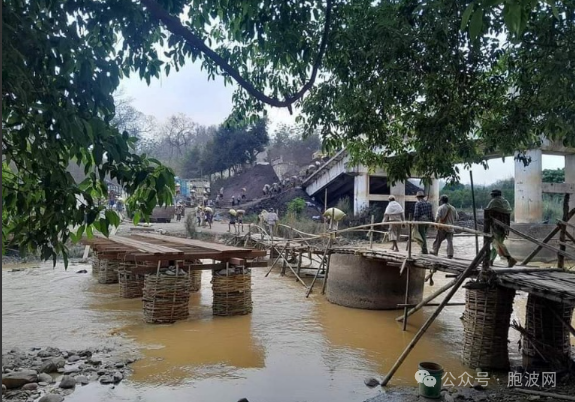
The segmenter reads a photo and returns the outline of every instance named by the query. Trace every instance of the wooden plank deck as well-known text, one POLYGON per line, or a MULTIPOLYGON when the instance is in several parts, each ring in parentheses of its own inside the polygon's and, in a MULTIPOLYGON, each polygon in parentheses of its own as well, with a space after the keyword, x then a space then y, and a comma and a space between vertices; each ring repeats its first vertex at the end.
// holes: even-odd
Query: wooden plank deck
MULTIPOLYGON (((245 261, 245 265, 251 267, 257 267, 262 264, 251 263, 254 258, 265 256, 267 251, 225 246, 220 244, 160 235, 148 235, 140 234, 129 236, 112 236, 108 238, 101 236, 96 236, 90 239, 83 239, 83 243, 91 246, 100 258, 112 259, 129 262, 187 261, 210 259, 223 263, 236 259, 235 261, 245 261)), ((221 268, 220 264, 200 264, 192 270, 205 270, 212 269, 216 266, 221 268)), ((149 267, 137 267, 143 270, 149 269, 149 267)))
MULTIPOLYGON (((506 287, 536 295, 551 300, 575 305, 575 272, 541 268, 536 266, 515 266, 516 272, 511 271, 502 264, 497 264, 492 271, 500 285, 506 287), (527 268, 530 272, 521 272, 527 268)), ((452 274, 461 274, 469 265, 472 259, 458 258, 448 259, 444 257, 436 256, 429 254, 425 255, 413 253, 412 262, 415 267, 423 269, 431 269, 452 274)), ((352 254, 371 259, 377 259, 395 264, 401 264, 407 257, 407 252, 402 251, 394 252, 385 248, 375 247, 371 249, 367 246, 335 246, 331 248, 331 254, 352 254)), ((290 245, 290 249, 297 251, 304 249, 313 253, 323 253, 324 251, 321 246, 305 246, 295 240, 290 245)), ((274 240, 274 246, 280 249, 286 246, 287 239, 279 238, 274 240)), ((270 246, 269 240, 261 241, 257 235, 252 235, 252 240, 268 247, 270 246)), ((480 270, 475 270, 472 275, 477 275, 480 270)))
MULTIPOLYGON (((506 267, 499 264, 493 271, 500 285, 517 290, 527 292, 551 300, 575 305, 575 272, 546 269, 534 266, 515 266, 517 272, 507 270, 503 273, 498 273, 496 269, 506 267), (522 272, 521 268, 530 268, 529 272, 522 272)), ((432 255, 413 254, 412 259, 415 267, 457 274, 461 273, 472 262, 468 259, 460 258, 449 259, 432 255)), ((407 252, 394 252, 384 249, 361 247, 334 247, 332 253, 351 253, 369 258, 375 258, 390 262, 401 262, 407 258, 407 252)), ((478 269, 473 274, 478 274, 478 269)))

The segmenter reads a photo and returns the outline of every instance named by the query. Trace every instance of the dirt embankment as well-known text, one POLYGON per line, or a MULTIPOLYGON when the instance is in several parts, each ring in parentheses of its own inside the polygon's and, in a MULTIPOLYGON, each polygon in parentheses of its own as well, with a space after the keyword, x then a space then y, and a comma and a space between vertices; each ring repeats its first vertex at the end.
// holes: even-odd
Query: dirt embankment
POLYGON ((321 215, 322 206, 312 200, 302 188, 292 188, 284 191, 271 197, 262 199, 257 203, 246 208, 246 214, 258 214, 264 209, 268 211, 272 209, 277 210, 280 217, 285 216, 287 213, 289 202, 299 197, 305 200, 307 204, 302 215, 311 219, 314 216, 321 215))
POLYGON ((257 165, 242 172, 229 178, 217 180, 211 184, 213 199, 217 194, 222 186, 224 189, 224 202, 230 202, 232 195, 237 197, 242 195, 242 188, 246 188, 246 199, 250 200, 263 197, 262 190, 265 184, 271 185, 275 182, 279 182, 279 179, 271 165, 257 165))

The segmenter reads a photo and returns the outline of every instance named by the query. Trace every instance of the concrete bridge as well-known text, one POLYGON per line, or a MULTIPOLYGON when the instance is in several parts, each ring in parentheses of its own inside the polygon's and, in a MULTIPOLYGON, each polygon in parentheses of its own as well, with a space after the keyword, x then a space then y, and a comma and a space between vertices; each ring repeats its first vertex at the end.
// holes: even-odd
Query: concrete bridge
MULTIPOLYGON (((332 206, 341 198, 347 196, 352 200, 354 213, 359 213, 373 204, 388 201, 389 195, 394 195, 396 199, 408 213, 413 210, 413 206, 416 200, 415 195, 418 188, 410 182, 397 183, 393 185, 388 180, 385 170, 380 169, 370 172, 368 167, 363 165, 352 165, 347 150, 342 150, 329 160, 316 171, 305 179, 302 185, 308 194, 318 200, 324 202, 325 192, 327 188, 328 205, 332 206)), ((543 219, 543 212, 542 193, 575 193, 575 149, 564 147, 563 145, 546 140, 540 149, 532 150, 527 153, 532 162, 526 167, 521 161, 515 161, 515 224, 521 224, 541 223, 543 219), (542 183, 542 157, 545 154, 565 156, 565 183, 542 183)), ((425 191, 429 196, 429 201, 437 207, 439 196, 439 180, 433 180, 431 184, 425 191)), ((575 207, 575 195, 570 198, 570 208, 575 207)), ((487 159, 501 158, 503 155, 488 155, 487 159)))

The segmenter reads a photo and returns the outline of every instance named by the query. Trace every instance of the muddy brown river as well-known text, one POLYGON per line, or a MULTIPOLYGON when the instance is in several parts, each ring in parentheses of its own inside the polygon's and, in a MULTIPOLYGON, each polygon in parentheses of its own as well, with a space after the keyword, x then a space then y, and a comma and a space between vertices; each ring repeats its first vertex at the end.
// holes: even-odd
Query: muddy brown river
MULTIPOLYGON (((276 271, 265 279, 265 269, 253 269, 253 314, 239 317, 213 317, 211 309, 212 297, 209 272, 203 272, 201 292, 191 295, 189 319, 172 325, 149 325, 142 322, 141 301, 122 299, 117 296, 117 285, 101 285, 89 274, 76 274, 78 269, 92 269, 89 265, 73 264, 66 272, 61 265, 54 269, 48 264, 21 267, 22 271, 12 272, 13 267, 2 267, 2 349, 54 346, 67 349, 99 348, 110 347, 118 354, 138 351, 142 358, 133 365, 134 374, 114 388, 97 384, 80 387, 65 401, 101 402, 122 401, 235 401, 244 397, 252 402, 319 401, 363 401, 382 392, 380 386, 370 390, 363 383, 366 377, 380 377, 389 369, 424 321, 434 310, 430 307, 410 318, 407 333, 395 319, 401 312, 356 310, 331 304, 317 290, 306 300, 304 288, 291 277, 280 277, 276 271)), ((439 317, 402 366, 392 381, 393 386, 416 386, 414 374, 420 361, 435 361, 457 377, 468 370, 458 362, 462 339, 461 307, 448 307, 439 317)), ((435 287, 426 286, 426 295, 448 281, 443 274, 435 274, 435 287)), ((510 353, 517 360, 517 334, 511 331, 510 353)), ((520 321, 526 295, 517 295, 516 304, 520 321)), ((461 290, 452 301, 461 302, 465 298, 461 290)))

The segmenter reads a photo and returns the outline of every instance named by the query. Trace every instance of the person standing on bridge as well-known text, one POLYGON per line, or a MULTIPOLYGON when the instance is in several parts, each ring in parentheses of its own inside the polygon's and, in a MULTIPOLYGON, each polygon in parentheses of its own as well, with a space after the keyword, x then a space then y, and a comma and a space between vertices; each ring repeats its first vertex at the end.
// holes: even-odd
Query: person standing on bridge
MULTIPOLYGON (((423 191, 418 191, 416 195, 417 201, 415 205, 414 214, 414 220, 418 222, 432 222, 433 218, 432 205, 425 199, 425 195, 423 191)), ((415 227, 415 228, 419 236, 414 236, 415 240, 419 243, 422 249, 422 254, 428 254, 427 242, 427 238, 428 225, 420 224, 415 227)))
MULTIPOLYGON (((387 222, 400 222, 405 220, 403 207, 396 201, 394 196, 390 194, 389 198, 389 202, 384 213, 384 217, 382 223, 387 222)), ((389 225, 389 239, 392 243, 391 251, 399 251, 397 243, 399 239, 401 229, 399 224, 395 224, 393 225, 389 225)))
POLYGON ((267 215, 266 221, 267 221, 268 226, 270 234, 273 237, 277 232, 277 224, 279 220, 278 214, 272 209, 267 215))
MULTIPOLYGON (((436 218, 436 223, 453 226, 458 219, 458 214, 455 208, 449 204, 448 196, 442 195, 440 198, 440 206, 437 211, 436 218)), ((433 246, 432 254, 437 255, 443 241, 447 239, 447 258, 452 259, 454 255, 453 238, 454 232, 454 228, 450 227, 439 227, 437 230, 437 234, 433 246)))
POLYGON ((508 230, 494 223, 494 219, 499 221, 508 226, 510 226, 512 208, 507 200, 503 198, 501 190, 493 189, 490 194, 492 198, 487 206, 484 210, 484 219, 485 231, 492 233, 492 248, 490 258, 490 265, 494 266, 494 261, 497 255, 508 260, 508 267, 512 267, 518 262, 510 254, 507 248, 503 243, 508 235, 508 230))

